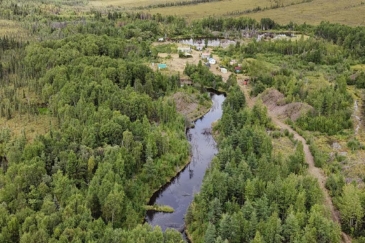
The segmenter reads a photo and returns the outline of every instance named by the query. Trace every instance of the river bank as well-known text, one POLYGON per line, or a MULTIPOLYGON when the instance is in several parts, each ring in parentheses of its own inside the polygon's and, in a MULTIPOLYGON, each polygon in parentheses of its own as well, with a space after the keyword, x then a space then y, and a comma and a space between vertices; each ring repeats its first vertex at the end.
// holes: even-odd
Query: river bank
POLYGON ((213 122, 221 118, 222 114, 222 105, 225 98, 223 94, 211 94, 212 106, 209 112, 195 122, 195 127, 188 130, 187 133, 187 138, 191 145, 191 160, 188 164, 171 182, 166 184, 158 191, 154 194, 149 203, 151 205, 155 204, 160 205, 167 205, 173 208, 175 212, 166 214, 159 212, 147 211, 146 217, 146 221, 153 226, 159 225, 164 231, 168 228, 173 228, 183 233, 185 226, 184 219, 186 211, 193 199, 195 193, 199 192, 205 172, 214 156, 217 152, 216 144, 210 131, 213 122))

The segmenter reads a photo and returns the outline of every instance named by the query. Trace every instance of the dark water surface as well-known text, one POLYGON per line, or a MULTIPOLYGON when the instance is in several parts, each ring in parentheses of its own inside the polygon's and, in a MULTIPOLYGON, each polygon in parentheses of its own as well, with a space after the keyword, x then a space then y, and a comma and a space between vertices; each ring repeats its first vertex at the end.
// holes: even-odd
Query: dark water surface
POLYGON ((232 40, 226 39, 183 39, 178 41, 180 42, 178 43, 194 46, 199 49, 200 48, 204 48, 207 40, 207 46, 210 47, 223 47, 223 48, 227 47, 232 44, 235 45, 236 43, 237 42, 232 40))
POLYGON ((195 193, 199 192, 205 172, 214 156, 217 152, 216 143, 210 133, 212 123, 222 117, 222 104, 225 99, 224 95, 211 94, 211 98, 213 103, 209 112, 203 117, 195 122, 195 127, 189 130, 187 134, 191 147, 191 152, 192 158, 190 164, 174 179, 153 195, 149 203, 151 205, 155 204, 164 205, 168 205, 174 208, 174 213, 165 213, 148 211, 146 217, 146 222, 153 226, 159 225, 164 232, 168 228, 173 228, 182 232, 184 228, 184 217, 189 206, 193 199, 195 193))

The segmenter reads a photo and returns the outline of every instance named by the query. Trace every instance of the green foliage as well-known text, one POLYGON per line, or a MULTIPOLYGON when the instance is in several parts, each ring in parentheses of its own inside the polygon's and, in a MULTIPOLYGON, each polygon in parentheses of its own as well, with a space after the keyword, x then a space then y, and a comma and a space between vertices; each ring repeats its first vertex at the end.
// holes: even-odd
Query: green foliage
POLYGON ((266 131, 271 125, 267 115, 266 110, 262 104, 256 104, 251 111, 245 107, 244 99, 235 105, 240 96, 238 86, 231 87, 224 105, 224 113, 218 125, 220 130, 219 144, 219 152, 205 176, 200 192, 194 199, 193 205, 189 209, 187 216, 187 227, 195 242, 212 242, 215 236, 215 242, 269 242, 305 242, 309 241, 318 242, 340 242, 340 230, 331 220, 327 218, 322 206, 322 195, 317 181, 306 174, 303 147, 299 142, 295 152, 286 160, 272 156, 272 141, 266 131))
POLYGON ((177 52, 177 46, 174 44, 159 44, 161 45, 157 45, 153 48, 159 53, 169 53, 169 54, 177 52))
POLYGON ((329 191, 332 197, 336 197, 341 195, 343 187, 344 187, 345 183, 344 177, 342 175, 338 174, 332 174, 327 178, 326 183, 326 187, 329 191))
POLYGON ((343 25, 326 22, 321 22, 321 24, 317 26, 315 31, 317 35, 321 37, 332 41, 337 44, 342 46, 347 49, 350 53, 360 57, 364 57, 365 51, 365 47, 364 49, 365 44, 363 36, 365 35, 365 28, 360 26, 355 28, 343 25))
POLYGON ((176 169, 184 164, 188 157, 189 149, 185 136, 185 127, 184 118, 176 112, 175 104, 165 97, 178 89, 179 76, 166 76, 149 68, 142 63, 149 59, 149 42, 130 40, 103 34, 104 29, 96 34, 86 34, 99 29, 88 29, 88 23, 77 31, 85 34, 70 34, 64 38, 37 42, 24 46, 12 47, 13 43, 8 48, 18 48, 14 53, 15 67, 8 69, 13 63, 7 61, 4 65, 7 70, 4 77, 11 83, 5 92, 8 101, 0 104, 1 116, 12 116, 16 112, 40 112, 47 116, 53 116, 58 124, 52 126, 49 133, 37 137, 31 144, 27 144, 25 136, 13 141, 4 129, 0 138, 0 215, 0 242, 139 242, 147 239, 151 242, 182 242, 180 233, 171 230, 164 233, 159 229, 140 225, 145 213, 143 206, 152 193, 176 173, 176 169), (24 90, 37 97, 37 102, 32 103, 24 90), (18 82, 18 77, 26 77, 24 82, 18 82), (20 100, 27 100, 24 106, 20 100), (11 107, 11 103, 18 104, 11 107))
MULTIPOLYGON (((260 23, 250 18, 232 18, 210 17, 189 23, 182 18, 139 12, 100 12, 94 9, 82 16, 60 13, 59 4, 84 5, 86 1, 52 0, 50 9, 38 7, 41 1, 0 1, 0 17, 21 22, 21 26, 31 35, 32 43, 8 37, 0 37, 0 116, 9 120, 17 116, 23 119, 25 114, 51 116, 58 122, 51 125, 48 133, 37 137, 31 144, 27 144, 25 135, 12 141, 9 130, 2 129, 0 135, 0 242, 183 242, 178 232, 140 224, 145 212, 144 204, 153 191, 166 182, 187 159, 189 148, 184 134, 185 120, 176 112, 175 104, 165 97, 179 89, 179 77, 155 72, 145 64, 155 61, 158 52, 175 52, 175 45, 151 46, 151 42, 164 35, 171 37, 204 35, 209 37, 212 31, 236 31, 259 28, 269 29, 280 27, 270 19, 262 19, 260 23)), ((258 102, 251 111, 245 107, 246 101, 236 84, 236 76, 231 76, 225 84, 200 63, 186 66, 185 72, 204 91, 204 87, 230 90, 224 106, 224 114, 217 127, 219 131, 219 152, 208 172, 200 193, 195 199, 186 216, 189 229, 195 239, 208 242, 339 242, 339 229, 329 220, 321 206, 321 194, 315 179, 306 176, 302 145, 298 144, 295 152, 285 160, 272 155, 272 142, 266 131, 273 128, 265 107, 258 102)), ((314 108, 298 120, 297 125, 304 129, 334 134, 351 127, 350 110, 352 99, 346 89, 346 81, 364 89, 364 74, 360 72, 354 82, 339 76, 348 74, 350 63, 364 60, 363 27, 353 28, 322 22, 315 30, 317 35, 338 44, 334 45, 320 39, 313 38, 294 41, 265 41, 233 46, 221 52, 242 61, 248 57, 258 58, 257 62, 246 62, 243 67, 253 79, 252 95, 256 95, 273 86, 285 95, 285 102, 306 102, 314 108), (307 76, 319 76, 319 71, 330 83, 318 89, 307 86, 307 76), (272 65, 267 65, 266 59, 272 60, 272 65)), ((363 235, 364 197, 356 186, 345 185, 342 177, 333 175, 329 177, 326 185, 337 198, 345 230, 356 236, 363 235)), ((316 165, 320 166, 327 161, 327 156, 311 143, 311 150, 315 157, 316 165)), ((361 142, 350 140, 347 146, 353 150, 362 148, 361 142)), ((294 28, 304 30, 313 28, 304 24, 294 28)), ((295 27, 292 22, 287 28, 295 27)))
POLYGON ((361 222, 364 215, 364 210, 360 198, 360 194, 357 188, 352 184, 348 184, 343 187, 343 193, 339 200, 340 200, 338 207, 339 207, 341 214, 341 218, 346 230, 354 234, 358 234, 361 230, 361 222))
POLYGON ((217 75, 215 75, 209 71, 208 66, 207 68, 204 64, 203 66, 201 61, 200 60, 198 65, 196 65, 187 63, 184 70, 184 74, 188 75, 194 82, 200 84, 201 86, 210 87, 218 90, 219 88, 223 86, 223 84, 221 76, 217 75))
POLYGON ((348 141, 347 144, 348 148, 352 150, 352 151, 362 149, 364 149, 364 145, 363 145, 356 139, 352 139, 348 141))

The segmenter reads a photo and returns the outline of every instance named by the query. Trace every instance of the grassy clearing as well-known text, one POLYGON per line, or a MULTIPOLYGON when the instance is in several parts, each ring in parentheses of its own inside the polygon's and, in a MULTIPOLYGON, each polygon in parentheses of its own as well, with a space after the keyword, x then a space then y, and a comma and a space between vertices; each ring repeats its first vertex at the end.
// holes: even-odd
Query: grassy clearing
POLYGON ((313 91, 316 90, 323 88, 324 88, 329 85, 329 84, 328 80, 324 77, 322 73, 321 74, 314 76, 307 76, 303 79, 306 81, 308 81, 308 89, 313 91))
POLYGON ((351 70, 356 71, 365 71, 365 64, 359 64, 351 66, 351 70))
POLYGON ((45 134, 50 131, 50 126, 56 127, 57 122, 55 118, 51 117, 48 115, 40 115, 32 116, 27 114, 23 115, 16 114, 13 118, 8 120, 5 118, 0 118, 0 127, 6 129, 6 128, 10 130, 13 137, 19 137, 25 134, 27 141, 32 142, 36 137, 40 135, 45 134))
POLYGON ((23 28, 22 27, 19 22, 8 20, 1 20, 0 18, 0 36, 6 36, 15 38, 19 39, 28 40, 30 37, 30 33, 29 35, 28 31, 23 28))
POLYGON ((170 2, 177 2, 180 0, 154 0, 152 3, 151 0, 89 0, 89 5, 93 7, 111 7, 111 6, 115 7, 128 8, 144 6, 155 4, 170 2))
POLYGON ((350 25, 352 26, 365 25, 365 5, 362 0, 341 1, 325 0, 313 0, 312 2, 304 3, 298 5, 294 5, 282 8, 269 10, 266 11, 248 14, 246 16, 258 19, 265 17, 271 18, 281 24, 285 24, 291 21, 298 23, 318 24, 322 21, 327 21, 340 23, 350 25))
MULTIPOLYGON (((272 6, 269 0, 223 0, 222 1, 216 2, 202 3, 194 5, 180 6, 173 7, 155 8, 148 10, 152 14, 156 13, 160 13, 166 15, 171 15, 171 14, 180 16, 185 17, 189 19, 198 19, 207 16, 215 15, 218 16, 226 14, 229 12, 240 10, 251 10, 254 8, 259 7, 263 8, 272 6)), ((180 2, 180 0, 155 0, 152 2, 149 0, 122 0, 99 0, 95 1, 91 0, 89 3, 89 6, 94 7, 109 7, 130 8, 147 6, 152 4, 155 5, 160 3, 180 2)), ((297 1, 287 0, 283 0, 283 4, 287 5, 293 2, 299 2, 297 1)))
POLYGON ((173 213, 174 211, 174 210, 171 206, 165 205, 158 205, 154 204, 156 205, 145 205, 144 208, 145 210, 149 210, 154 211, 168 213, 173 213))
MULTIPOLYGON (((270 2, 266 0, 225 0, 223 1, 206 3, 202 3, 197 5, 182 6, 176 7, 156 8, 149 11, 152 13, 160 13, 164 15, 173 14, 184 17, 188 18, 189 20, 202 18, 208 16, 220 16, 226 14, 227 12, 231 12, 239 10, 247 10, 252 9, 256 7, 261 7, 261 8, 270 6, 270 2)), ((287 2, 288 0, 284 0, 287 2)))
POLYGON ((339 135, 330 136, 317 132, 304 131, 304 137, 308 138, 309 137, 314 141, 316 146, 326 157, 326 162, 323 169, 328 176, 335 171, 333 170, 340 170, 345 177, 347 182, 355 181, 363 186, 364 186, 365 170, 365 150, 358 149, 353 150, 348 146, 348 142, 355 139, 361 144, 365 146, 365 127, 363 123, 361 124, 357 134, 355 136, 355 127, 357 126, 358 122, 355 116, 361 116, 362 99, 361 98, 361 91, 352 86, 348 86, 348 90, 358 102, 359 108, 358 112, 354 111, 352 119, 354 124, 353 129, 343 130, 339 135), (334 144, 338 144, 335 147, 334 144))
POLYGON ((275 138, 272 139, 273 151, 273 153, 274 155, 284 157, 282 158, 286 159, 295 152, 295 146, 293 142, 286 136, 283 137, 275 138))
MULTIPOLYGON (((281 24, 286 24, 291 21, 298 23, 318 24, 322 21, 336 22, 353 26, 361 25, 365 25, 365 4, 363 0, 340 1, 324 0, 313 0, 312 2, 300 3, 303 1, 287 0, 283 0, 282 4, 284 7, 245 14, 241 16, 251 17, 260 20, 261 18, 268 17, 281 24)), ((232 12, 251 10, 258 7, 263 8, 272 6, 269 0, 223 0, 218 2, 200 3, 202 4, 175 7, 157 8, 146 10, 152 14, 156 13, 160 13, 164 15, 175 15, 184 17, 191 20, 209 16, 222 16, 232 12)), ((100 0, 95 1, 90 0, 88 7, 116 7, 125 9, 150 5, 155 4, 171 2, 176 2, 179 0, 155 0, 152 4, 150 0, 100 0)))

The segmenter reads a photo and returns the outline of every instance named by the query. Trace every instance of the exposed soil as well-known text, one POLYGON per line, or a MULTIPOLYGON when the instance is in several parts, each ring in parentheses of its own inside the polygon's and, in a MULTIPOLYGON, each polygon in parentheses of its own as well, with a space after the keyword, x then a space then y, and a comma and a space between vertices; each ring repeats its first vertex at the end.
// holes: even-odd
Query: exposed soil
POLYGON ((285 96, 277 90, 275 89, 270 89, 268 90, 262 94, 261 98, 263 102, 267 107, 270 112, 271 112, 277 117, 284 120, 288 118, 292 120, 292 121, 296 121, 301 115, 313 109, 314 108, 305 103, 298 102, 288 103, 290 104, 285 104, 285 96))
POLYGON ((182 114, 185 115, 187 115, 196 109, 198 105, 196 103, 193 97, 187 94, 180 92, 178 92, 173 95, 173 98, 175 102, 177 111, 182 114))

